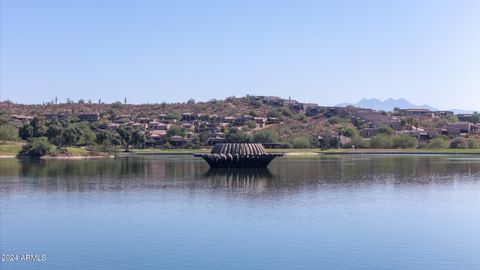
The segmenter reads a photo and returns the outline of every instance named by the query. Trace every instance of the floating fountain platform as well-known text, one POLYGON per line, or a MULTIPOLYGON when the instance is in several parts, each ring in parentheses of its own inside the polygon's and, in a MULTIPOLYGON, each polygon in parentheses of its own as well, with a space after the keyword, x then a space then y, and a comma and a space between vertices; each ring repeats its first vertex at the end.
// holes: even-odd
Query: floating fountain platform
POLYGON ((271 161, 275 158, 284 155, 281 153, 267 153, 265 149, 261 144, 255 143, 221 143, 214 146, 210 154, 196 153, 194 156, 203 158, 212 168, 264 168, 268 166, 271 161))

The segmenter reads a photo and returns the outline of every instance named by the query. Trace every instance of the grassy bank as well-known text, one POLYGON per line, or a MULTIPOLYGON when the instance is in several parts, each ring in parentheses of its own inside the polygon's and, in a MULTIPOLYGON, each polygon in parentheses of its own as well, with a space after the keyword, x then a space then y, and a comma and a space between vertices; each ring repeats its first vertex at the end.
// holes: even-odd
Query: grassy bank
MULTIPOLYGON (((402 154, 430 154, 428 153, 437 154, 480 154, 480 149, 335 149, 323 150, 316 148, 318 149, 267 149, 267 152, 273 153, 300 154, 310 155, 313 154, 393 154, 397 153, 402 154)), ((167 150, 155 149, 133 149, 130 153, 139 154, 181 154, 206 153, 210 152, 210 149, 171 149, 167 150)))
POLYGON ((24 143, 20 142, 7 141, 6 143, 1 142, 0 145, 0 156, 15 156, 21 149, 24 143))
POLYGON ((319 153, 328 154, 480 154, 480 149, 331 149, 319 151, 319 153))
MULTIPOLYGON (((284 153, 288 156, 311 156, 317 154, 480 154, 480 149, 331 149, 327 150, 315 149, 267 149, 267 152, 276 153, 284 153)), ((116 152, 121 155, 140 154, 155 154, 166 155, 171 154, 176 155, 183 154, 187 155, 195 153, 209 153, 211 149, 131 149, 130 153, 116 152)), ((0 143, 0 156, 7 157, 14 157, 21 149, 25 142, 16 142, 8 141, 5 143, 0 143)), ((87 149, 76 147, 67 147, 68 155, 71 156, 86 156, 91 155, 87 149)))
MULTIPOLYGON (((0 145, 0 156, 5 157, 15 157, 25 144, 25 142, 17 141, 8 141, 5 143, 1 142, 0 145)), ((67 147, 66 149, 69 156, 87 156, 90 154, 88 150, 83 148, 77 147, 67 147)))

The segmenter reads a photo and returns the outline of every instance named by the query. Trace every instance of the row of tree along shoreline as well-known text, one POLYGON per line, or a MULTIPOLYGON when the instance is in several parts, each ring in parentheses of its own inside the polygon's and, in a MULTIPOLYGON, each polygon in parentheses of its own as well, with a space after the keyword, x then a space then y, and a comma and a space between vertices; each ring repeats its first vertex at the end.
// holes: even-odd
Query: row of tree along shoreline
POLYGON ((7 102, 0 102, 0 145, 8 140, 23 143, 22 149, 18 152, 18 157, 30 157, 53 156, 63 157, 82 156, 109 156, 113 153, 121 151, 191 151, 210 148, 217 143, 236 142, 249 142, 262 143, 267 149, 310 149, 314 150, 343 149, 358 151, 358 149, 415 149, 422 151, 440 149, 480 149, 480 117, 479 113, 465 114, 457 114, 447 111, 431 111, 423 109, 412 109, 396 108, 391 112, 387 112, 349 106, 345 107, 329 107, 276 97, 256 96, 248 96, 240 98, 231 97, 224 100, 213 100, 206 102, 196 102, 192 100, 185 103, 132 105, 119 103, 107 104, 91 104, 83 102, 63 104, 26 105, 7 102))

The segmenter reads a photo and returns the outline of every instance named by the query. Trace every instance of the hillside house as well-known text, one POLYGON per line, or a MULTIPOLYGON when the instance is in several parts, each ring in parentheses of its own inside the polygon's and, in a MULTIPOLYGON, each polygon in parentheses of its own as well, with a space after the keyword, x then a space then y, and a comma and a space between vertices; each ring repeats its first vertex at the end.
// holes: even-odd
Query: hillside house
POLYGON ((400 115, 405 116, 424 117, 433 117, 435 113, 427 109, 401 109, 398 111, 400 115))
POLYGON ((195 130, 195 126, 193 124, 189 123, 185 123, 181 124, 181 127, 184 128, 189 131, 193 131, 195 130))
POLYGON ((18 122, 29 122, 35 118, 31 116, 19 115, 10 115, 10 119, 11 119, 18 122))
POLYGON ((362 128, 360 131, 360 135, 365 138, 370 138, 376 136, 378 133, 378 128, 362 128))
POLYGON ((80 113, 78 116, 79 120, 82 121, 92 122, 96 122, 100 120, 100 116, 99 113, 80 113))
POLYGON ((44 114, 45 120, 67 120, 68 118, 68 114, 66 113, 46 113, 44 114))
POLYGON ((106 125, 106 129, 110 131, 114 131, 121 126, 119 125, 121 124, 113 123, 109 123, 106 125))
POLYGON ((453 116, 454 114, 454 112, 452 111, 435 111, 433 112, 435 116, 435 117, 442 118, 449 116, 453 116))
POLYGON ((474 115, 472 114, 458 114, 456 115, 459 121, 464 122, 473 122, 474 115))
POLYGON ((155 121, 153 121, 148 123, 148 129, 153 130, 166 130, 171 126, 169 125, 161 122, 155 121))
POLYGON ((281 123, 281 119, 273 117, 269 117, 268 119, 267 117, 266 125, 277 124, 281 123))
POLYGON ((194 121, 198 119, 198 115, 197 114, 187 113, 183 113, 182 115, 182 119, 180 120, 185 121, 194 121))
POLYGON ((446 125, 446 129, 448 132, 448 136, 459 136, 463 134, 466 134, 475 132, 479 130, 480 130, 480 127, 473 124, 469 122, 458 122, 456 123, 450 123, 446 125))
POLYGON ((137 123, 131 123, 130 126, 135 129, 141 131, 145 131, 146 129, 147 124, 146 126, 146 124, 135 122, 137 123))
POLYGON ((221 137, 215 136, 217 137, 208 138, 207 140, 207 144, 211 146, 213 146, 218 143, 226 143, 229 141, 226 138, 222 137, 221 137))
POLYGON ((146 146, 149 147, 158 147, 163 145, 165 141, 166 137, 166 131, 164 130, 151 130, 146 133, 147 137, 146 146))
POLYGON ((325 108, 320 106, 313 106, 311 107, 307 107, 305 110, 305 114, 307 117, 311 117, 320 114, 323 110, 324 112, 325 108))
POLYGON ((186 142, 184 138, 182 136, 178 135, 175 135, 170 138, 170 143, 172 147, 176 148, 180 148, 184 146, 186 142))

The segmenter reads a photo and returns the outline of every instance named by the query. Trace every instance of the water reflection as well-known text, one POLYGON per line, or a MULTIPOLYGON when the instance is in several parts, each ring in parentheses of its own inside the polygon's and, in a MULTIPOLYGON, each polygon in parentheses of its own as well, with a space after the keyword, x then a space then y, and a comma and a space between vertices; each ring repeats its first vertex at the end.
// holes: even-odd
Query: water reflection
POLYGON ((78 192, 98 191, 103 192, 108 191, 175 188, 180 189, 215 188, 224 188, 258 192, 292 189, 296 190, 321 188, 326 185, 348 186, 353 185, 409 185, 452 184, 458 181, 480 181, 480 159, 471 157, 433 156, 327 156, 315 158, 284 158, 273 161, 269 169, 209 169, 207 164, 201 160, 186 156, 141 156, 139 157, 124 157, 106 160, 20 160, 8 159, 0 160, 0 193, 5 194, 23 192, 27 189, 36 192, 40 191, 55 192, 61 191, 78 192))
POLYGON ((265 191, 268 185, 268 182, 273 180, 274 176, 268 168, 255 168, 251 169, 243 168, 228 169, 218 168, 212 168, 207 171, 203 176, 204 178, 208 179, 211 186, 217 188, 243 189, 244 191, 261 192, 265 191))

